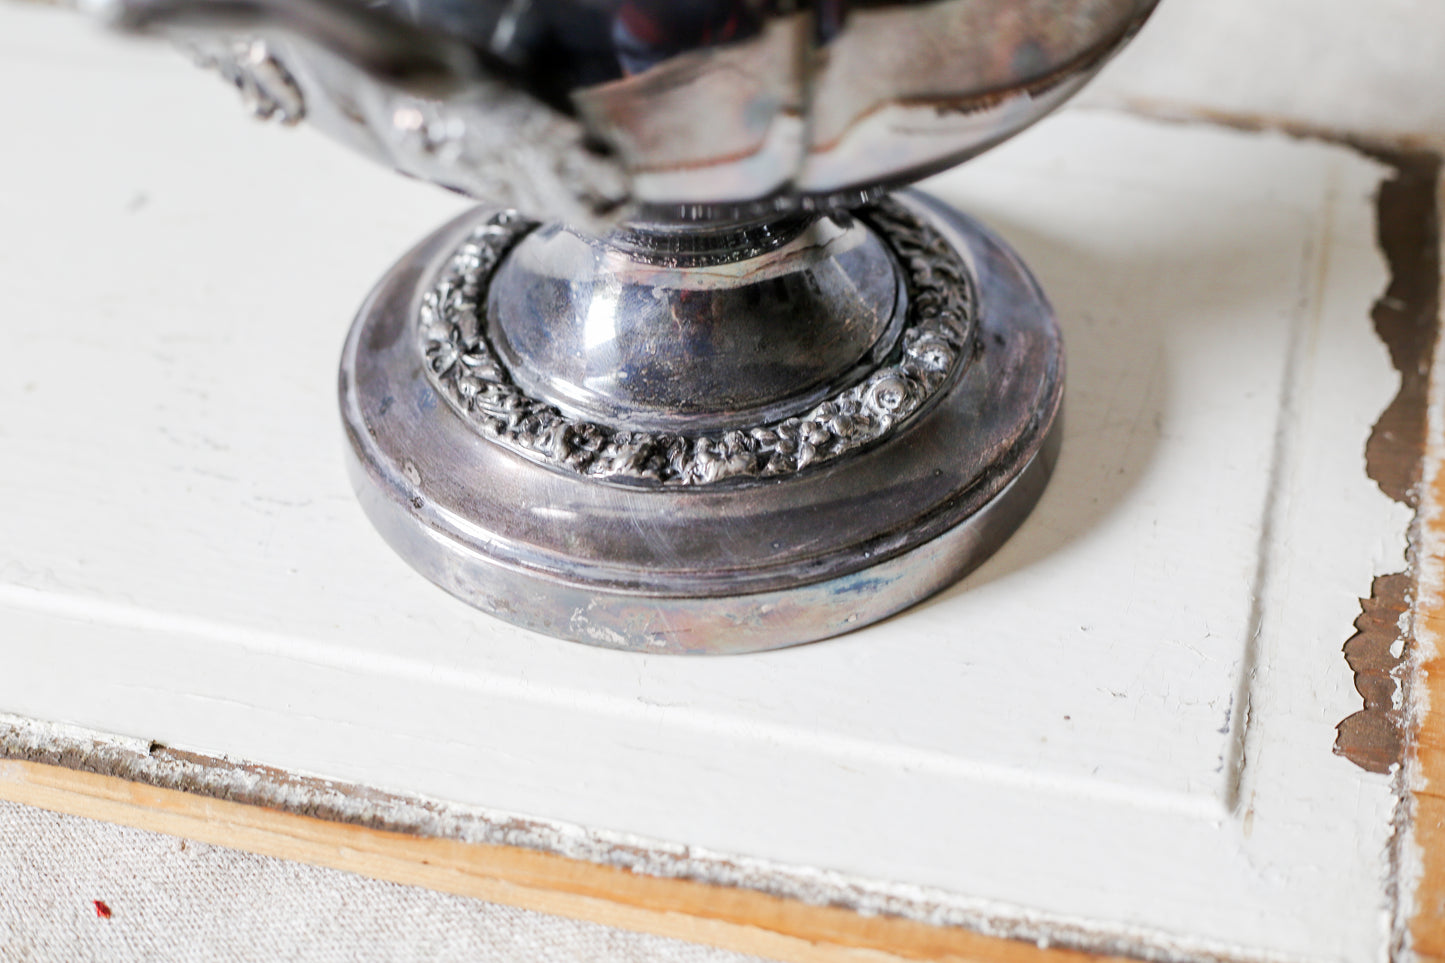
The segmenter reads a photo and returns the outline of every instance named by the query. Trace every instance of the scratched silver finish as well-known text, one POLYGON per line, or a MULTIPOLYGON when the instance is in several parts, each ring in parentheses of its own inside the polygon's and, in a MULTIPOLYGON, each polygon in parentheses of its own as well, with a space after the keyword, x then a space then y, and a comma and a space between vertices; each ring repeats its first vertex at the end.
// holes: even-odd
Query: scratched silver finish
POLYGON ((488 204, 432 235, 390 271, 360 312, 342 359, 341 394, 358 494, 378 529, 423 574, 468 603, 539 631, 605 646, 663 652, 746 652, 827 637, 888 616, 947 585, 988 555, 1034 505, 1053 462, 1062 389, 1062 349, 1049 305, 1015 255, 977 224, 921 195, 887 193, 972 157, 1042 117, 1080 88, 1143 24, 1158 0, 84 0, 120 28, 170 34, 237 88, 257 116, 311 124, 378 161, 488 204))
POLYGON ((868 624, 924 599, 982 561, 1013 531, 1035 502, 1052 466, 1062 388, 1062 348, 1052 315, 1037 286, 1016 256, 977 224, 927 198, 914 195, 906 203, 959 253, 977 282, 979 297, 972 361, 892 439, 821 468, 787 476, 694 487, 619 484, 556 469, 490 439, 438 397, 411 331, 423 292, 474 228, 492 215, 484 210, 467 215, 427 239, 391 272, 365 304, 344 350, 340 389, 354 481, 369 517, 397 551, 431 580, 472 605, 537 631, 594 644, 641 651, 727 653, 755 651, 823 638, 868 624))
POLYGON ((831 392, 838 383, 854 382, 885 361, 904 318, 905 286, 887 245, 856 218, 816 220, 778 249, 705 266, 675 259, 662 266, 632 248, 553 225, 528 234, 489 285, 487 306, 495 321, 497 351, 523 388, 600 421, 619 421, 644 430, 720 429, 781 419, 831 392))
MULTIPOLYGON (((171 30, 189 38, 205 27, 259 37, 304 96, 307 122, 397 170, 538 217, 600 232, 636 216, 734 218, 800 208, 847 207, 965 160, 1039 119, 1077 91, 1142 24, 1158 0, 85 0, 117 23, 138 30, 171 30)), ((249 53, 232 58, 245 70, 249 53)))

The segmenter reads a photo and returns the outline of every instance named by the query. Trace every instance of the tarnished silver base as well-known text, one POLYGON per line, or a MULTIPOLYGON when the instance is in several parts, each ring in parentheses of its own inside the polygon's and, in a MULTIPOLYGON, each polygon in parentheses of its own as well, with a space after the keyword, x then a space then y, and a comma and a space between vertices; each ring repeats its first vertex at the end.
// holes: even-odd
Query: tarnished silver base
POLYGON ((1054 462, 1062 391, 1062 347, 1050 308, 1018 257, 975 222, 922 195, 905 193, 857 216, 735 235, 758 250, 712 251, 681 239, 662 252, 651 235, 594 242, 484 209, 465 215, 426 239, 393 268, 364 304, 342 355, 340 391, 354 483, 366 512, 393 548, 433 582, 479 609, 540 632, 597 645, 654 652, 737 654, 835 636, 896 613, 951 583, 996 550, 1035 505, 1054 462))

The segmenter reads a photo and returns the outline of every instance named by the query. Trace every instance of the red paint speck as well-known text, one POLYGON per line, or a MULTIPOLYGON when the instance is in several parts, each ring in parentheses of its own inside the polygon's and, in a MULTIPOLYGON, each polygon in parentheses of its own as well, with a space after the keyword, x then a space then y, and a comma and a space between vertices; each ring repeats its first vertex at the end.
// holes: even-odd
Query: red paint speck
POLYGON ((93 903, 97 917, 105 919, 111 918, 112 912, 108 905, 103 900, 94 900, 93 903))

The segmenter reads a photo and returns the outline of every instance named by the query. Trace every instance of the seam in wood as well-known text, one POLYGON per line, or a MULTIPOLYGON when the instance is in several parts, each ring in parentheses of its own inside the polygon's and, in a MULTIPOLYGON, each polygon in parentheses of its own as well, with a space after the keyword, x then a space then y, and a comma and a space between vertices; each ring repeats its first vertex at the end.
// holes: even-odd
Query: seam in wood
POLYGON ((785 940, 827 941, 831 926, 855 942, 870 933, 887 933, 863 948, 896 959, 1065 962, 1094 958, 1147 960, 1156 963, 1229 963, 1253 958, 1243 950, 1195 942, 1181 945, 1179 936, 1138 930, 1125 934, 1084 928, 1070 920, 990 917, 944 892, 882 884, 870 893, 864 880, 750 860, 517 818, 168 749, 160 744, 109 739, 96 733, 0 716, 0 798, 465 895, 666 935, 676 935, 675 914, 697 915, 706 927, 772 926, 787 946, 761 951, 755 941, 693 934, 684 938, 789 960, 846 958, 809 956, 785 940), (392 839, 391 855, 405 850, 418 865, 409 871, 392 864, 383 875, 376 859, 359 857, 352 841, 309 850, 286 842, 296 836, 294 819, 310 820, 302 838, 392 839), (568 899, 629 902, 636 887, 660 901, 626 923, 588 903, 547 904, 540 893, 567 891, 568 899), (512 876, 489 884, 499 852, 512 876), (759 915, 716 918, 738 904, 752 908, 759 915), (578 880, 590 881, 582 892, 571 892, 578 880), (212 829, 205 819, 226 823, 212 829), (696 875, 702 865, 713 875, 696 875))
POLYGON ((879 960, 998 961, 1002 963, 1122 963, 1123 959, 985 936, 955 927, 941 927, 895 917, 864 916, 844 908, 804 904, 763 893, 682 880, 658 879, 516 847, 494 846, 411 835, 282 812, 35 762, 0 761, 0 798, 237 848, 551 913, 804 963, 879 960))

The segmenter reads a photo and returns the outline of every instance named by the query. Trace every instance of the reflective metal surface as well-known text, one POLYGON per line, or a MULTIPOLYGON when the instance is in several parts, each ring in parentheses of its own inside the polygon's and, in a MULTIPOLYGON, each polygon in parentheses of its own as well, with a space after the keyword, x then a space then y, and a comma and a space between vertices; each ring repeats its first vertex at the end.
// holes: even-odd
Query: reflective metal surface
POLYGON ((420 298, 490 211, 471 213, 431 236, 394 268, 364 305, 343 354, 340 390, 355 483, 367 513, 394 548, 430 579, 468 603, 532 629, 594 644, 653 652, 732 653, 779 647, 858 628, 915 603, 977 564, 1008 536, 1032 507, 1051 468, 1062 385, 1062 350, 1050 310, 1024 267, 1000 242, 967 219, 920 196, 908 204, 967 265, 979 291, 974 357, 895 437, 826 466, 781 476, 687 487, 621 484, 567 471, 493 440, 441 401, 412 342, 420 298))
POLYGON ((236 87, 257 116, 311 124, 396 169, 494 204, 439 230, 395 267, 361 310, 342 360, 341 393, 357 492, 378 529, 425 576, 469 603, 533 629, 604 646, 662 652, 743 652, 823 638, 885 617, 941 588, 987 556, 1030 510, 1051 468, 1062 389, 1060 338, 1043 295, 1007 247, 966 218, 917 195, 895 200, 887 192, 984 151, 1060 105, 1139 29, 1158 0, 82 0, 125 29, 168 32, 236 87))
MULTIPOLYGON (((703 485, 736 478, 783 476, 839 459, 895 435, 972 361, 978 316, 972 274, 955 247, 907 207, 886 199, 860 213, 863 222, 841 237, 819 225, 796 243, 745 260, 640 271, 631 256, 601 276, 611 282, 595 290, 588 273, 570 300, 554 277, 538 273, 533 239, 548 247, 557 237, 512 212, 497 213, 476 225, 421 297, 415 345, 436 391, 470 424, 496 442, 556 468, 600 478, 664 485, 703 485), (874 299, 870 341, 858 339, 860 317, 849 308, 862 295, 889 283, 904 294, 886 324, 874 299), (577 355, 509 357, 508 340, 520 330, 536 331, 539 346, 554 325, 577 355), (635 363, 598 385, 545 377, 556 367, 583 375, 594 348, 605 359, 635 363), (643 305, 662 304, 670 310, 630 308, 621 324, 628 337, 619 352, 605 338, 619 327, 615 302, 625 288, 643 305), (520 278, 524 291, 540 286, 553 295, 526 301, 506 282, 520 278), (846 273, 861 248, 870 255, 856 281, 846 273), (597 312, 603 336, 589 348, 590 313, 597 312), (800 291, 796 306, 763 299, 800 291), (809 315, 791 309, 821 306, 841 309, 809 315), (777 323, 748 325, 749 310, 777 323), (897 278, 882 269, 895 259, 904 266, 897 278), (566 305, 585 300, 587 313, 566 310, 566 305), (575 399, 609 403, 580 408, 575 399), (727 313, 709 314, 707 307, 720 304, 727 313)), ((615 249, 604 240, 592 251, 615 265, 615 249)))
POLYGON ((307 119, 350 145, 417 177, 599 233, 628 215, 738 217, 796 207, 845 207, 966 159, 1034 122, 1077 90, 1140 27, 1156 0, 383 0, 88 0, 138 30, 212 23, 253 32, 265 41, 305 99, 307 119))
POLYGON ((519 386, 571 414, 646 430, 698 430, 777 420, 804 410, 827 394, 857 382, 891 353, 904 315, 905 289, 889 251, 874 233, 853 219, 823 218, 781 248, 727 263, 702 266, 660 265, 605 240, 594 240, 556 225, 536 230, 520 242, 490 284, 488 305, 498 354, 519 386))

